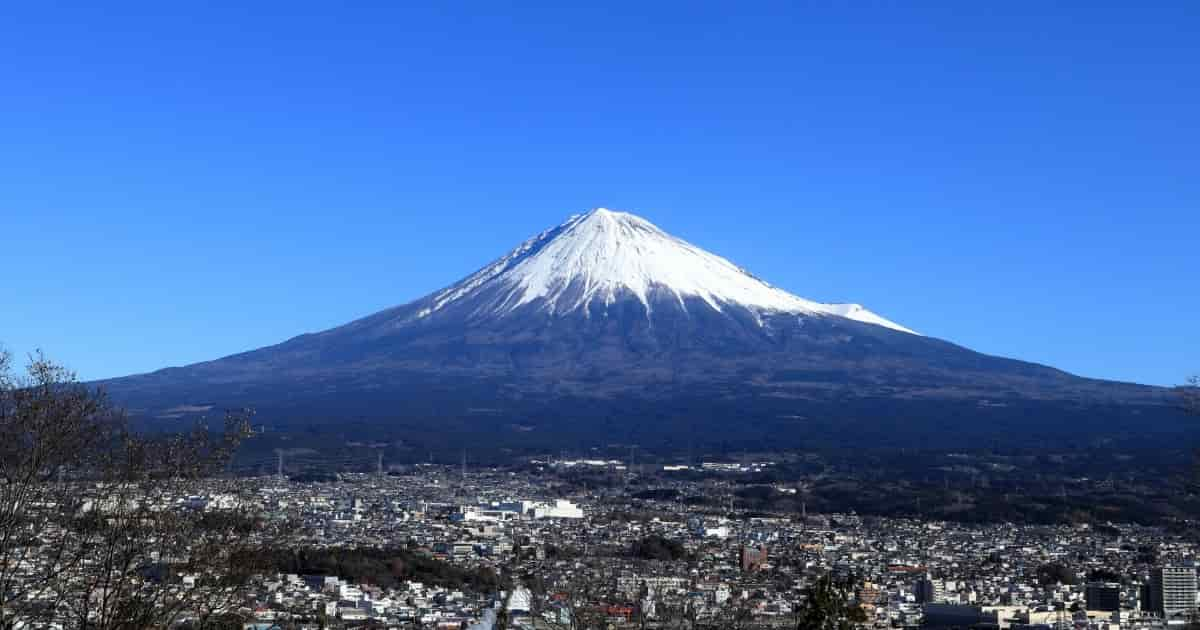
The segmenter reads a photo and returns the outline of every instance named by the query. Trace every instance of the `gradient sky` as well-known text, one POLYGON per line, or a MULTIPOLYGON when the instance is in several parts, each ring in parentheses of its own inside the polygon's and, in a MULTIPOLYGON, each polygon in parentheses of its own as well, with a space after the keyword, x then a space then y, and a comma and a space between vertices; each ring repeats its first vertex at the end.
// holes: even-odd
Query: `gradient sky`
POLYGON ((1173 385, 1200 371, 1200 4, 992 3, 738 3, 599 2, 592 8, 490 2, 422 8, 396 3, 16 3, 0 21, 0 287, 0 342, 20 355, 39 347, 86 378, 116 376, 223 356, 342 323, 448 285, 567 215, 597 206, 629 210, 810 300, 859 302, 903 325, 986 352, 1041 362, 1089 376, 1173 385))

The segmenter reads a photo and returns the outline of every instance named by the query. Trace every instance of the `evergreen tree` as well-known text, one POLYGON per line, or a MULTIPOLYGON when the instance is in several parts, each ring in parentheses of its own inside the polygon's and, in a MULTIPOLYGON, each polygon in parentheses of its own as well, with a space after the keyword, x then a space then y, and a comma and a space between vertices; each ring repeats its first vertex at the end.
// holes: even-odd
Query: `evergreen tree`
POLYGON ((806 589, 803 601, 795 611, 795 630, 848 630, 866 621, 866 616, 860 605, 850 600, 853 587, 853 580, 839 580, 828 574, 821 576, 806 589))

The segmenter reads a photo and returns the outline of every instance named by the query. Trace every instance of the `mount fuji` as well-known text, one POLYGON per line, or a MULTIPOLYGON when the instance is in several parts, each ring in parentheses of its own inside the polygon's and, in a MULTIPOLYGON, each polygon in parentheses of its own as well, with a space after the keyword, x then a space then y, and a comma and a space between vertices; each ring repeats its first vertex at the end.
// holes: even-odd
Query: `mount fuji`
POLYGON ((1183 422, 1165 389, 1082 378, 1049 367, 985 355, 915 331, 856 304, 828 304, 802 298, 768 284, 729 261, 675 237, 633 214, 597 208, 540 233, 464 280, 425 297, 322 332, 300 335, 277 345, 202 363, 101 382, 135 416, 163 426, 186 421, 223 407, 253 406, 262 420, 283 429, 355 425, 359 430, 424 443, 448 439, 502 446, 560 447, 565 444, 634 442, 677 445, 695 440, 750 445, 912 445, 1136 439, 1177 430, 1183 422))
POLYGON ((606 317, 609 305, 634 298, 651 321, 660 302, 667 301, 669 309, 688 312, 688 303, 700 299, 711 312, 736 309, 755 314, 761 325, 763 315, 782 313, 837 316, 906 332, 913 332, 854 304, 823 304, 806 300, 770 286, 732 263, 666 233, 644 219, 631 214, 601 208, 570 218, 563 224, 528 241, 504 257, 461 282, 434 295, 431 303, 418 312, 418 317, 428 317, 458 302, 481 300, 471 313, 472 320, 506 316, 526 305, 536 305, 538 311, 552 315, 585 314, 606 317))

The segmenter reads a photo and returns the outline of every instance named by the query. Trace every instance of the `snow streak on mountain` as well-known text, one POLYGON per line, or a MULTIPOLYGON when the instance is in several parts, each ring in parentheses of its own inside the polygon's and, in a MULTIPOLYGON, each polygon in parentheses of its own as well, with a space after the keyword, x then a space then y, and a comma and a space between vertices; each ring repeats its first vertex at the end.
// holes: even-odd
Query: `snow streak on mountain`
POLYGON ((913 334, 911 330, 882 317, 857 304, 824 304, 804 299, 767 284, 727 260, 670 235, 648 221, 631 214, 599 208, 585 214, 572 216, 568 221, 529 240, 505 256, 461 282, 433 296, 432 303, 416 315, 423 319, 451 305, 486 294, 491 296, 473 313, 475 317, 500 316, 535 302, 551 314, 590 313, 594 305, 608 306, 628 295, 637 299, 650 315, 655 299, 671 298, 686 312, 688 298, 698 298, 717 311, 734 304, 761 315, 785 313, 841 317, 913 334))

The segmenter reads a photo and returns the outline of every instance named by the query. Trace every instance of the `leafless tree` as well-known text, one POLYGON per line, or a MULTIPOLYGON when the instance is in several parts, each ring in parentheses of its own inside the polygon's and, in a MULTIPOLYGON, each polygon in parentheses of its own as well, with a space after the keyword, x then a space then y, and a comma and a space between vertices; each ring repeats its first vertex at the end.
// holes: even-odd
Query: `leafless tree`
POLYGON ((79 383, 72 373, 38 355, 31 358, 23 375, 14 372, 10 354, 0 352, 0 630, 20 625, 58 625, 98 629, 117 628, 133 630, 187 622, 196 627, 212 627, 236 612, 255 567, 244 564, 248 548, 276 539, 284 529, 264 521, 251 497, 240 496, 236 484, 228 484, 225 509, 214 511, 191 508, 182 501, 196 481, 219 472, 248 431, 247 415, 231 413, 218 431, 200 427, 186 434, 137 434, 100 391, 79 383))

